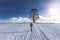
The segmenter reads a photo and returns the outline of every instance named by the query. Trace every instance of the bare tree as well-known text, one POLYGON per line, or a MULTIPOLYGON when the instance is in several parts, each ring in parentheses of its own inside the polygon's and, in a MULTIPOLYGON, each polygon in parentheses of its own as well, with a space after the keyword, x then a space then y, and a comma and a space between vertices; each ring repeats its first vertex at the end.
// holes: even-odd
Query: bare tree
POLYGON ((39 17, 38 12, 36 8, 35 8, 31 10, 30 11, 30 17, 29 15, 30 18, 33 22, 34 24, 39 17))

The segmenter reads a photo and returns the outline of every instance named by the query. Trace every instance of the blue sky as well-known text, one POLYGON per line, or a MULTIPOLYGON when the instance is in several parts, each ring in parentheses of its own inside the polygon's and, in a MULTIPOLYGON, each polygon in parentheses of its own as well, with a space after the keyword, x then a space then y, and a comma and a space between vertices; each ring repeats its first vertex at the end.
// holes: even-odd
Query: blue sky
POLYGON ((31 10, 33 8, 37 8, 37 9, 40 13, 38 14, 43 16, 44 14, 44 12, 47 8, 45 6, 52 1, 50 0, 0 0, 0 19, 7 19, 13 17, 28 17, 29 15, 29 10, 31 10))

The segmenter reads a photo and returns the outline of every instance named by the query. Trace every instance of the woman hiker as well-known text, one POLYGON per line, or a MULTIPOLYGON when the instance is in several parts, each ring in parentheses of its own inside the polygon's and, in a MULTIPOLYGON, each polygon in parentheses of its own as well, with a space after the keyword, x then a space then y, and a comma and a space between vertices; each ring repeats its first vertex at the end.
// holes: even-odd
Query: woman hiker
POLYGON ((32 31, 33 24, 31 22, 30 25, 30 31, 32 31))

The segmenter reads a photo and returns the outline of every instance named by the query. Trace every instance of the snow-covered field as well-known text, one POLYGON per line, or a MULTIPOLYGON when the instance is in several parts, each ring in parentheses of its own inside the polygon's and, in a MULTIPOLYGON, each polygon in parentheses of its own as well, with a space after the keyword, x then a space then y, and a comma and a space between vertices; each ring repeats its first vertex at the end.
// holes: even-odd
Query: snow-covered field
POLYGON ((0 23, 0 40, 60 40, 60 23, 37 23, 33 24, 33 31, 31 32, 29 28, 31 26, 29 24, 31 23, 0 23))

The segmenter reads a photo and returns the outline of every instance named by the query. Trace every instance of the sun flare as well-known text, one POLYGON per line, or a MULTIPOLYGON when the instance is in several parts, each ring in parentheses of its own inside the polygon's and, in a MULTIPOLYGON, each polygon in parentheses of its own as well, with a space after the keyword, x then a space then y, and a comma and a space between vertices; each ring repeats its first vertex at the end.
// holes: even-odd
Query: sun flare
POLYGON ((58 16, 59 10, 57 7, 51 7, 53 8, 49 8, 49 12, 51 16, 58 16))
POLYGON ((59 5, 57 5, 53 4, 55 5, 50 5, 48 9, 48 17, 52 18, 58 22, 60 22, 60 11, 59 13, 60 9, 59 5))

